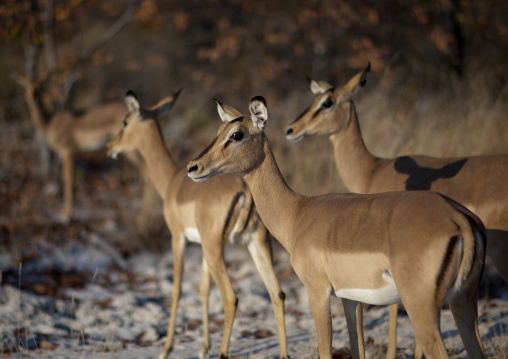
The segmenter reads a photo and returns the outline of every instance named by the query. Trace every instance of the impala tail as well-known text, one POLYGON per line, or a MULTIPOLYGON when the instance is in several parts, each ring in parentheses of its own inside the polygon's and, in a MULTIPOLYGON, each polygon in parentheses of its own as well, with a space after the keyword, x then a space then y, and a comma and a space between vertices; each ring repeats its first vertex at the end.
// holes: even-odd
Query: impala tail
POLYGON ((478 282, 483 272, 486 249, 486 236, 483 224, 478 217, 456 202, 452 201, 453 206, 468 220, 467 224, 461 225, 461 234, 450 239, 447 249, 442 262, 442 266, 437 279, 437 296, 443 295, 449 298, 470 288, 469 283, 476 281, 478 282), (455 270, 453 267, 455 262, 455 270))

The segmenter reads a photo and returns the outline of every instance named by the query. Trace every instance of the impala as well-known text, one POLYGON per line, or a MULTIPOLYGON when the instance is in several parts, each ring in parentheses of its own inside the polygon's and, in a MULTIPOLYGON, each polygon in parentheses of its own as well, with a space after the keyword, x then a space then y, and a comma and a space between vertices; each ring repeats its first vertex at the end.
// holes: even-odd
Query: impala
MULTIPOLYGON (((333 146, 336 166, 345 185, 351 192, 362 193, 376 193, 390 191, 431 190, 441 193, 459 202, 479 216, 486 228, 486 234, 488 238, 487 254, 493 261, 504 282, 508 282, 508 156, 504 155, 454 158, 436 158, 424 156, 407 156, 390 159, 384 159, 371 155, 364 144, 354 103, 351 95, 366 84, 371 64, 367 68, 357 74, 343 87, 334 87, 328 83, 310 80, 310 88, 316 97, 312 105, 286 128, 286 138, 294 142, 310 135, 328 135, 333 146)), ((396 326, 397 308, 393 305, 390 309, 390 328, 388 357, 395 358, 396 326)))
MULTIPOLYGON (((102 30, 97 38, 92 37, 85 42, 89 45, 74 49, 71 56, 67 50, 58 48, 63 44, 57 37, 58 29, 58 8, 52 0, 32 4, 29 19, 30 26, 25 26, 21 31, 24 55, 20 64, 24 69, 24 75, 13 74, 14 79, 24 88, 24 95, 32 122, 35 126, 38 162, 35 162, 40 169, 49 167, 49 154, 48 147, 57 153, 62 162, 63 208, 56 217, 60 221, 66 223, 70 220, 73 206, 74 155, 79 152, 102 148, 117 133, 127 109, 120 101, 91 110, 82 116, 77 116, 68 111, 61 111, 68 102, 72 102, 74 84, 81 76, 87 66, 91 65, 91 59, 98 49, 113 38, 134 16, 139 6, 139 0, 134 0, 125 5, 112 24, 102 30), (43 90, 50 94, 53 110, 48 112, 40 99, 43 90), (37 141, 43 137, 45 141, 37 141)), ((64 43, 82 43, 82 31, 73 31, 82 26, 76 24, 65 38, 64 43)), ((144 183, 143 210, 151 204, 147 195, 153 193, 153 188, 144 175, 144 183)), ((133 155, 131 160, 135 166, 143 162, 133 155)))
POLYGON ((485 242, 482 223, 476 216, 455 201, 434 192, 395 192, 373 195, 347 194, 332 194, 310 197, 297 194, 288 187, 279 170, 264 131, 267 120, 266 101, 261 97, 254 97, 249 104, 250 116, 232 116, 218 102, 218 112, 224 123, 220 128, 217 136, 207 148, 187 165, 189 177, 200 182, 217 175, 240 172, 251 190, 259 214, 268 229, 289 252, 292 266, 307 290, 318 337, 319 354, 321 359, 331 358, 332 332, 329 297, 333 295, 342 298, 348 325, 353 357, 364 357, 362 319, 360 302, 375 304, 392 304, 400 301, 405 305, 417 338, 425 354, 430 358, 444 358, 448 356, 442 340, 439 325, 440 309, 445 301, 449 303, 462 339, 470 358, 485 358, 477 324, 477 293, 484 262, 485 242))
POLYGON ((180 296, 184 261, 184 252, 187 241, 200 243, 203 251, 202 276, 200 291, 203 302, 203 313, 204 339, 200 355, 204 358, 210 347, 208 321, 208 305, 210 286, 210 273, 219 288, 223 303, 225 320, 219 358, 227 358, 229 342, 238 301, 227 273, 224 258, 224 248, 227 241, 245 245, 251 255, 271 298, 279 335, 281 358, 287 358, 284 305, 285 296, 280 287, 271 262, 272 251, 268 231, 259 218, 249 188, 239 175, 229 175, 210 181, 205 185, 198 185, 187 177, 186 167, 179 167, 174 163, 166 149, 157 122, 151 117, 140 111, 140 106, 133 92, 128 92, 125 98, 129 111, 122 130, 108 145, 108 153, 113 156, 123 152, 138 150, 146 163, 150 177, 163 200, 164 216, 171 233, 174 262, 174 277, 170 317, 165 345, 160 358, 166 358, 172 350, 176 319, 176 313, 180 296))
MULTIPOLYGON (((24 96, 30 111, 30 116, 36 130, 42 133, 48 145, 60 157, 62 164, 61 175, 63 186, 63 207, 57 218, 64 223, 70 222, 73 206, 74 158, 77 153, 96 150, 105 148, 106 144, 116 135, 128 110, 124 103, 120 101, 106 104, 92 109, 80 116, 75 115, 69 111, 57 112, 47 120, 36 96, 38 85, 26 77, 19 74, 13 74, 14 79, 24 88, 24 96)), ((146 213, 152 185, 144 167, 144 163, 136 153, 130 153, 128 158, 139 170, 143 178, 144 187, 143 192, 143 204, 142 213, 146 213)), ((170 106, 163 111, 157 111, 158 115, 169 111, 170 106)), ((149 107, 146 111, 152 111, 149 107)))

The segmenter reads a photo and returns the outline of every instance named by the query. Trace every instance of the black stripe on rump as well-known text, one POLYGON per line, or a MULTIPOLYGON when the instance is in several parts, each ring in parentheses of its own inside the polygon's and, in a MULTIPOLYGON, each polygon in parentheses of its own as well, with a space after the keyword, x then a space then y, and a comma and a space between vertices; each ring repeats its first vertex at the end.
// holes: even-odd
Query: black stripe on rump
POLYGON ((451 238, 448 244, 444 257, 442 261, 442 265, 436 279, 436 294, 439 295, 440 289, 443 283, 446 274, 449 268, 452 263, 452 257, 457 246, 458 242, 462 237, 458 235, 451 238))
POLYGON ((231 221, 234 210, 238 202, 241 195, 245 193, 241 192, 237 192, 234 196, 231 202, 223 228, 223 232, 222 235, 224 239, 228 231, 232 230, 231 226, 235 224, 231 222, 231 221))

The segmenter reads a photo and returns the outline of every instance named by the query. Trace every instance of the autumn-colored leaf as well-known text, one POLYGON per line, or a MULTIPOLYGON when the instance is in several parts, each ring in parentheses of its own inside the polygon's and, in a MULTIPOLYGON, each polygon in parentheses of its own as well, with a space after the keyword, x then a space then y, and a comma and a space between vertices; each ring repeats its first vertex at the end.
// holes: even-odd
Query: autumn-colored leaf
POLYGON ((173 21, 175 26, 177 30, 182 31, 186 29, 188 27, 189 23, 189 15, 185 12, 178 12, 175 16, 173 21))

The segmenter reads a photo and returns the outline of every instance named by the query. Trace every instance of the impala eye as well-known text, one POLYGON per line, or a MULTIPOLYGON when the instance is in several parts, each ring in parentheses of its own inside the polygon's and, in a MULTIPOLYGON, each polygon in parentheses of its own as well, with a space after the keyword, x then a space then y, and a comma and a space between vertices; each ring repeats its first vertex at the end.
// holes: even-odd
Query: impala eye
POLYGON ((333 103, 332 99, 329 96, 327 99, 322 105, 323 108, 328 108, 332 107, 333 103))
POLYGON ((127 125, 127 117, 124 117, 123 122, 123 127, 126 127, 127 125))
POLYGON ((244 135, 242 132, 234 132, 231 136, 230 138, 236 141, 239 141, 243 139, 244 135))

